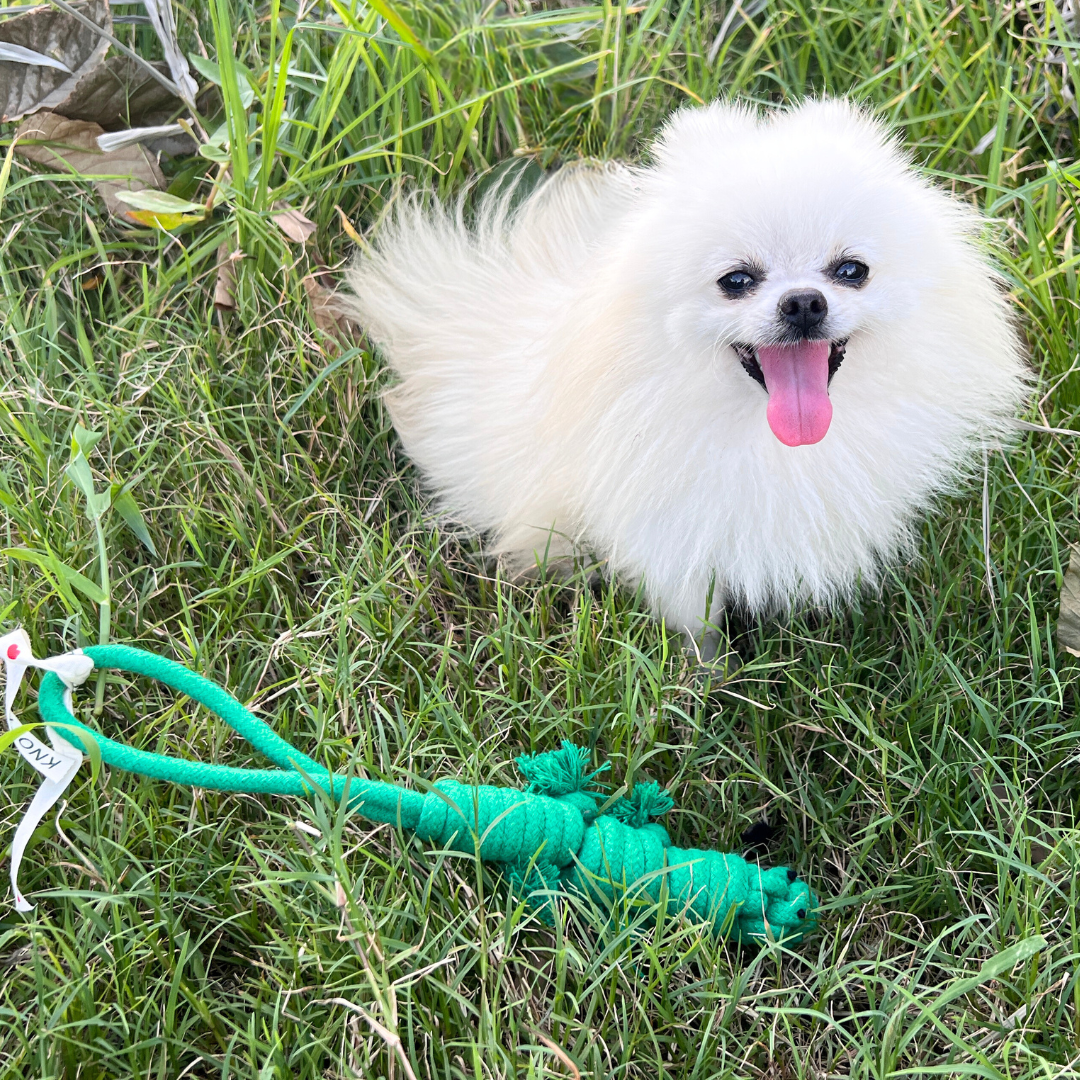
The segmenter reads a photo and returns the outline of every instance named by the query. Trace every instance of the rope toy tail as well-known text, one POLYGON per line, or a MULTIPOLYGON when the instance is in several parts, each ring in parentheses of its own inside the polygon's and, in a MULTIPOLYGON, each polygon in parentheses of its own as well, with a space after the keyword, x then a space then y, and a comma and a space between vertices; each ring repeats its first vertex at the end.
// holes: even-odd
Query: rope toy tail
POLYGON ((443 848, 476 854, 503 867, 513 888, 543 913, 554 895, 577 892, 608 906, 622 896, 662 905, 737 941, 763 941, 771 937, 797 942, 815 926, 816 897, 794 871, 781 867, 765 870, 737 855, 675 847, 663 826, 652 820, 673 808, 673 800, 656 783, 638 783, 632 794, 601 815, 595 784, 607 765, 589 772, 589 752, 565 741, 560 750, 518 757, 516 764, 527 785, 525 790, 438 780, 426 794, 380 781, 335 775, 287 742, 219 686, 171 660, 124 645, 93 646, 44 661, 33 658, 26 634, 16 631, 0 639, 0 657, 7 666, 6 712, 9 729, 20 729, 12 705, 27 665, 46 669, 37 704, 52 743, 52 751, 22 729, 15 740, 20 753, 46 777, 18 829, 12 847, 11 877, 18 911, 33 910, 17 889, 17 874, 26 842, 39 821, 69 785, 83 759, 80 750, 94 748, 107 765, 146 776, 214 790, 305 796, 319 788, 371 820, 393 824, 443 848), (135 749, 104 736, 74 718, 71 706, 72 687, 85 681, 93 668, 112 668, 156 679, 206 706, 279 767, 275 769, 247 769, 190 761, 135 749), (52 729, 62 726, 66 739, 52 729))

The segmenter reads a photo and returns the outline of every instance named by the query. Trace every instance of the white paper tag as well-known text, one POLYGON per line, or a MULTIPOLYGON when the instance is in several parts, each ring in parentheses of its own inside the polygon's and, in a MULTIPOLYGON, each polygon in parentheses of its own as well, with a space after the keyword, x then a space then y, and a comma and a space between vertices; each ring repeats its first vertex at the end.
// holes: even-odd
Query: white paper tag
MULTIPOLYGON (((34 909, 18 889, 17 878, 26 845, 40 821, 67 789, 83 760, 82 752, 47 726, 51 748, 28 732, 19 735, 14 744, 23 758, 45 777, 19 824, 12 842, 10 875, 17 910, 25 913, 34 909)), ((14 702, 26 670, 30 666, 56 672, 66 685, 65 704, 71 712, 71 688, 85 681, 93 669, 93 661, 79 650, 48 659, 38 659, 33 656, 29 639, 22 628, 0 637, 0 657, 6 669, 5 694, 5 715, 9 731, 22 726, 14 711, 14 702)))

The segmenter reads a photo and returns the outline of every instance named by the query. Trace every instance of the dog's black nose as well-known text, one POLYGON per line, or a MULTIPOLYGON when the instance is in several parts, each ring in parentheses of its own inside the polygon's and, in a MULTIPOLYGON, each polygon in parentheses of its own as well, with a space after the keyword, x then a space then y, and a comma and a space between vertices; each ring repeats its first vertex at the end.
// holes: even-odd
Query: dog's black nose
POLYGON ((784 321, 805 335, 822 322, 828 311, 826 298, 821 292, 815 289, 788 290, 780 299, 778 309, 784 321))

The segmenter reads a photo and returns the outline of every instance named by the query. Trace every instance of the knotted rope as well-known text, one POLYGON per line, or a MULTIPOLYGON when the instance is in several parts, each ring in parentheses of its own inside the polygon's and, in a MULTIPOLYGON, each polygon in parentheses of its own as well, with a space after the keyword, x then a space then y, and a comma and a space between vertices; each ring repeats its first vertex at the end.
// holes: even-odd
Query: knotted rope
POLYGON ((542 908, 553 894, 579 892, 607 905, 626 893, 666 905, 668 913, 682 914, 738 941, 764 940, 768 935, 799 941, 814 925, 815 897, 794 871, 781 867, 764 870, 737 855, 674 847, 664 827, 651 820, 673 808, 672 799, 654 783, 637 784, 632 794, 601 815, 594 787, 599 770, 587 771, 588 752, 565 741, 560 750, 517 758, 517 765, 528 786, 523 790, 439 780, 425 793, 369 779, 336 775, 293 747, 219 686, 171 660, 125 645, 104 645, 80 650, 98 668, 113 668, 155 679, 205 705, 276 765, 278 769, 247 769, 185 760, 132 748, 102 735, 76 719, 64 699, 70 688, 50 669, 41 683, 37 705, 43 722, 61 727, 63 738, 87 748, 95 742, 105 764, 137 774, 206 789, 264 794, 308 795, 317 787, 371 820, 395 825, 445 849, 471 853, 503 866, 514 888, 542 908))

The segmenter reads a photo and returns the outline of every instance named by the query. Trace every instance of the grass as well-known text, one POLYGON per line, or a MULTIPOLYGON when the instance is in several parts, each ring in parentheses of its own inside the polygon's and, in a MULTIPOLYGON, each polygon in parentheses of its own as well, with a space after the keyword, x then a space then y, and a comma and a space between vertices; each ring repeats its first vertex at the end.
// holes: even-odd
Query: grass
MULTIPOLYGON (((109 221, 92 188, 15 163, 3 198, 0 495, 4 548, 29 548, 37 562, 7 558, 0 581, 0 626, 25 625, 42 654, 98 640, 98 608, 64 566, 98 580, 98 541, 81 493, 63 477, 75 424, 106 433, 87 456, 97 485, 126 484, 141 508, 153 554, 112 510, 102 520, 111 578, 111 636, 178 658, 226 685, 290 740, 327 763, 406 783, 442 775, 513 784, 512 754, 575 738, 612 763, 615 783, 660 779, 678 802, 669 824, 677 843, 738 849, 741 830, 765 816, 784 827, 767 861, 793 864, 825 899, 820 932, 796 949, 737 950, 680 921, 567 902, 554 929, 538 924, 490 869, 312 803, 193 792, 104 770, 95 783, 84 773, 36 836, 22 878, 39 905, 31 916, 0 913, 0 1075, 7 1077, 404 1077, 403 1057, 419 1077, 1050 1077, 1075 1075, 1080 1037, 1076 661, 1055 648, 1056 597, 1077 527, 1076 444, 1071 436, 1031 432, 987 461, 986 488, 950 502, 925 525, 921 556, 854 612, 753 625, 737 643, 749 663, 724 691, 698 685, 678 645, 625 590, 559 583, 509 584, 490 571, 472 540, 439 532, 380 405, 381 366, 356 343, 339 351, 314 323, 302 283, 317 255, 285 240, 269 216, 283 202, 316 221, 318 252, 336 267, 352 249, 343 219, 369 229, 402 185, 417 181, 449 193, 517 156, 544 168, 580 154, 636 156, 673 105, 727 91, 763 102, 846 91, 875 104, 939 181, 985 209, 1040 381, 1028 421, 1061 429, 1078 426, 1076 261, 1077 122, 1068 91, 1079 55, 1051 4, 775 0, 709 54, 725 11, 701 0, 617 4, 307 3, 211 0, 181 12, 182 40, 220 63, 223 91, 200 99, 207 132, 227 124, 228 148, 168 163, 175 194, 205 200, 216 184, 213 216, 170 235, 109 221), (218 246, 237 250, 236 312, 216 317, 211 303, 218 246), (241 107, 248 70, 255 101, 241 107)), ((192 705, 118 676, 107 683, 102 727, 143 748, 235 764, 258 763, 246 746, 192 705)), ((0 763, 5 844, 37 778, 9 752, 0 763)), ((126 28, 144 55, 154 47, 144 28, 126 28)))

